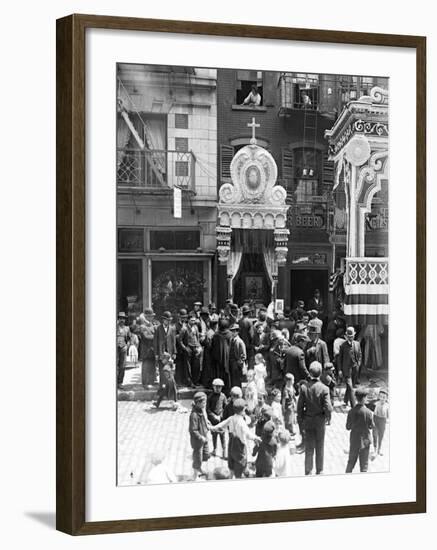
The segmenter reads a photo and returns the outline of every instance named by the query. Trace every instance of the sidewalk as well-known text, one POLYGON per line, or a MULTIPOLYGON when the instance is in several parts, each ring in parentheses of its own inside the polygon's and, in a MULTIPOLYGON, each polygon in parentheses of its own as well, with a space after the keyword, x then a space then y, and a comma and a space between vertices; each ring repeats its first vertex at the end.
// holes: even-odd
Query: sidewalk
MULTIPOLYGON (((156 397, 157 386, 150 388, 144 388, 141 382, 141 362, 134 365, 128 362, 126 365, 126 369, 122 389, 119 389, 117 397, 118 401, 151 401, 156 397)), ((200 386, 195 388, 187 387, 178 387, 179 400, 192 400, 194 395, 198 391, 203 391, 207 392, 211 390, 208 390, 200 386)))
MULTIPOLYGON (((127 362, 124 380, 122 389, 118 390, 118 401, 150 401, 155 397, 156 393, 157 387, 146 389, 141 385, 141 363, 134 364, 127 362)), ((384 370, 372 371, 366 371, 364 370, 361 377, 362 384, 372 389, 377 392, 380 387, 388 388, 388 372, 384 370)), ((211 390, 200 387, 195 388, 183 387, 178 387, 179 397, 180 400, 191 400, 197 391, 203 391, 207 392, 211 390)), ((339 384, 339 389, 344 388, 344 384, 339 384)))

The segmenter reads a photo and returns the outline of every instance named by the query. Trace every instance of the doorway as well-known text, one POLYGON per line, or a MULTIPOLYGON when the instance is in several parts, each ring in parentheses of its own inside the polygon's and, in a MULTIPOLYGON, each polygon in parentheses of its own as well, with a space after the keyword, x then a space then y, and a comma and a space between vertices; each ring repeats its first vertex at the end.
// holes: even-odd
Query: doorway
POLYGON ((292 269, 290 275, 291 293, 290 291, 291 300, 290 300, 292 308, 296 307, 297 300, 303 300, 307 307, 308 301, 313 297, 314 289, 319 289, 321 294, 322 299, 325 304, 327 303, 328 295, 328 269, 292 269))

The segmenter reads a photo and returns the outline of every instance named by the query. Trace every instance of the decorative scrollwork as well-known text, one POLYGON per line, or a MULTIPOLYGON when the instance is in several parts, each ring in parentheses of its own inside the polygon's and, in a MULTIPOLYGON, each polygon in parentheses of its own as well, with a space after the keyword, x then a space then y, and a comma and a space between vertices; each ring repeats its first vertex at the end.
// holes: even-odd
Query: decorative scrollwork
POLYGON ((371 89, 370 96, 371 98, 374 103, 384 104, 388 104, 388 97, 389 95, 388 90, 378 87, 374 87, 371 89))

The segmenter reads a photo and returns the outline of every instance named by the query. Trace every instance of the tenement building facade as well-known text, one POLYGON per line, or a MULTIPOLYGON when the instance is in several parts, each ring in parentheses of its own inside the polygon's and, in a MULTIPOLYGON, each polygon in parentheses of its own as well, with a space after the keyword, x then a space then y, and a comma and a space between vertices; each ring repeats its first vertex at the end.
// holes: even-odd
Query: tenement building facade
POLYGON ((345 113, 364 96, 367 108, 374 101, 370 99, 371 90, 376 86, 387 90, 387 80, 383 78, 217 69, 217 132, 218 150, 217 179, 219 191, 218 224, 217 300, 220 305, 230 296, 236 303, 255 302, 267 304, 279 297, 292 308, 298 300, 310 301, 317 288, 323 300, 332 309, 342 293, 328 292, 336 274, 345 273, 346 260, 351 254, 382 258, 387 256, 387 230, 388 224, 387 181, 382 178, 378 187, 373 190, 360 214, 359 236, 348 237, 349 220, 356 215, 350 208, 347 170, 339 167, 342 148, 347 143, 343 127, 355 122, 354 132, 387 143, 386 121, 369 112, 357 107, 347 123, 345 113), (348 242, 351 238, 360 240, 360 248, 351 250, 348 242), (368 131, 367 123, 378 120, 383 125, 368 131), (273 173, 276 187, 268 186, 273 173))
POLYGON ((117 297, 119 311, 126 311, 131 318, 148 307, 154 307, 156 311, 174 310, 197 301, 208 303, 213 297, 216 244, 217 192, 216 174, 217 144, 217 83, 215 70, 184 67, 120 64, 117 68, 117 166, 118 286, 117 297))

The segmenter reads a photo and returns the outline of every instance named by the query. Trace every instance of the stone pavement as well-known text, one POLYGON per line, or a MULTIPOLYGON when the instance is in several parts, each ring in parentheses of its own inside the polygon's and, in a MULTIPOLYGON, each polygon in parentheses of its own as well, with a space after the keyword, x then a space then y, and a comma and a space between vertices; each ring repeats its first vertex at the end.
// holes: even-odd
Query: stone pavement
MULTIPOLYGON (((165 407, 164 401, 160 410, 152 408, 149 402, 133 401, 118 401, 118 485, 122 486, 140 484, 144 484, 151 466, 151 457, 154 451, 164 451, 166 457, 165 462, 180 481, 189 481, 192 477, 192 452, 189 439, 188 424, 191 401, 180 401, 181 407, 177 412, 165 407)), ((331 425, 327 426, 325 444, 325 461, 324 474, 344 474, 348 455, 349 435, 345 428, 346 414, 339 406, 340 402, 336 400, 331 425)), ((379 456, 369 464, 369 472, 381 472, 389 470, 389 425, 387 429, 382 448, 383 456, 379 456)), ((293 454, 292 461, 293 465, 292 476, 304 476, 304 454, 293 454)), ((221 454, 219 443, 218 457, 212 457, 203 467, 211 474, 216 467, 228 465, 220 458, 221 454)), ((358 463, 354 472, 360 473, 358 463)), ((300 442, 300 437, 296 436, 296 443, 300 442)))

